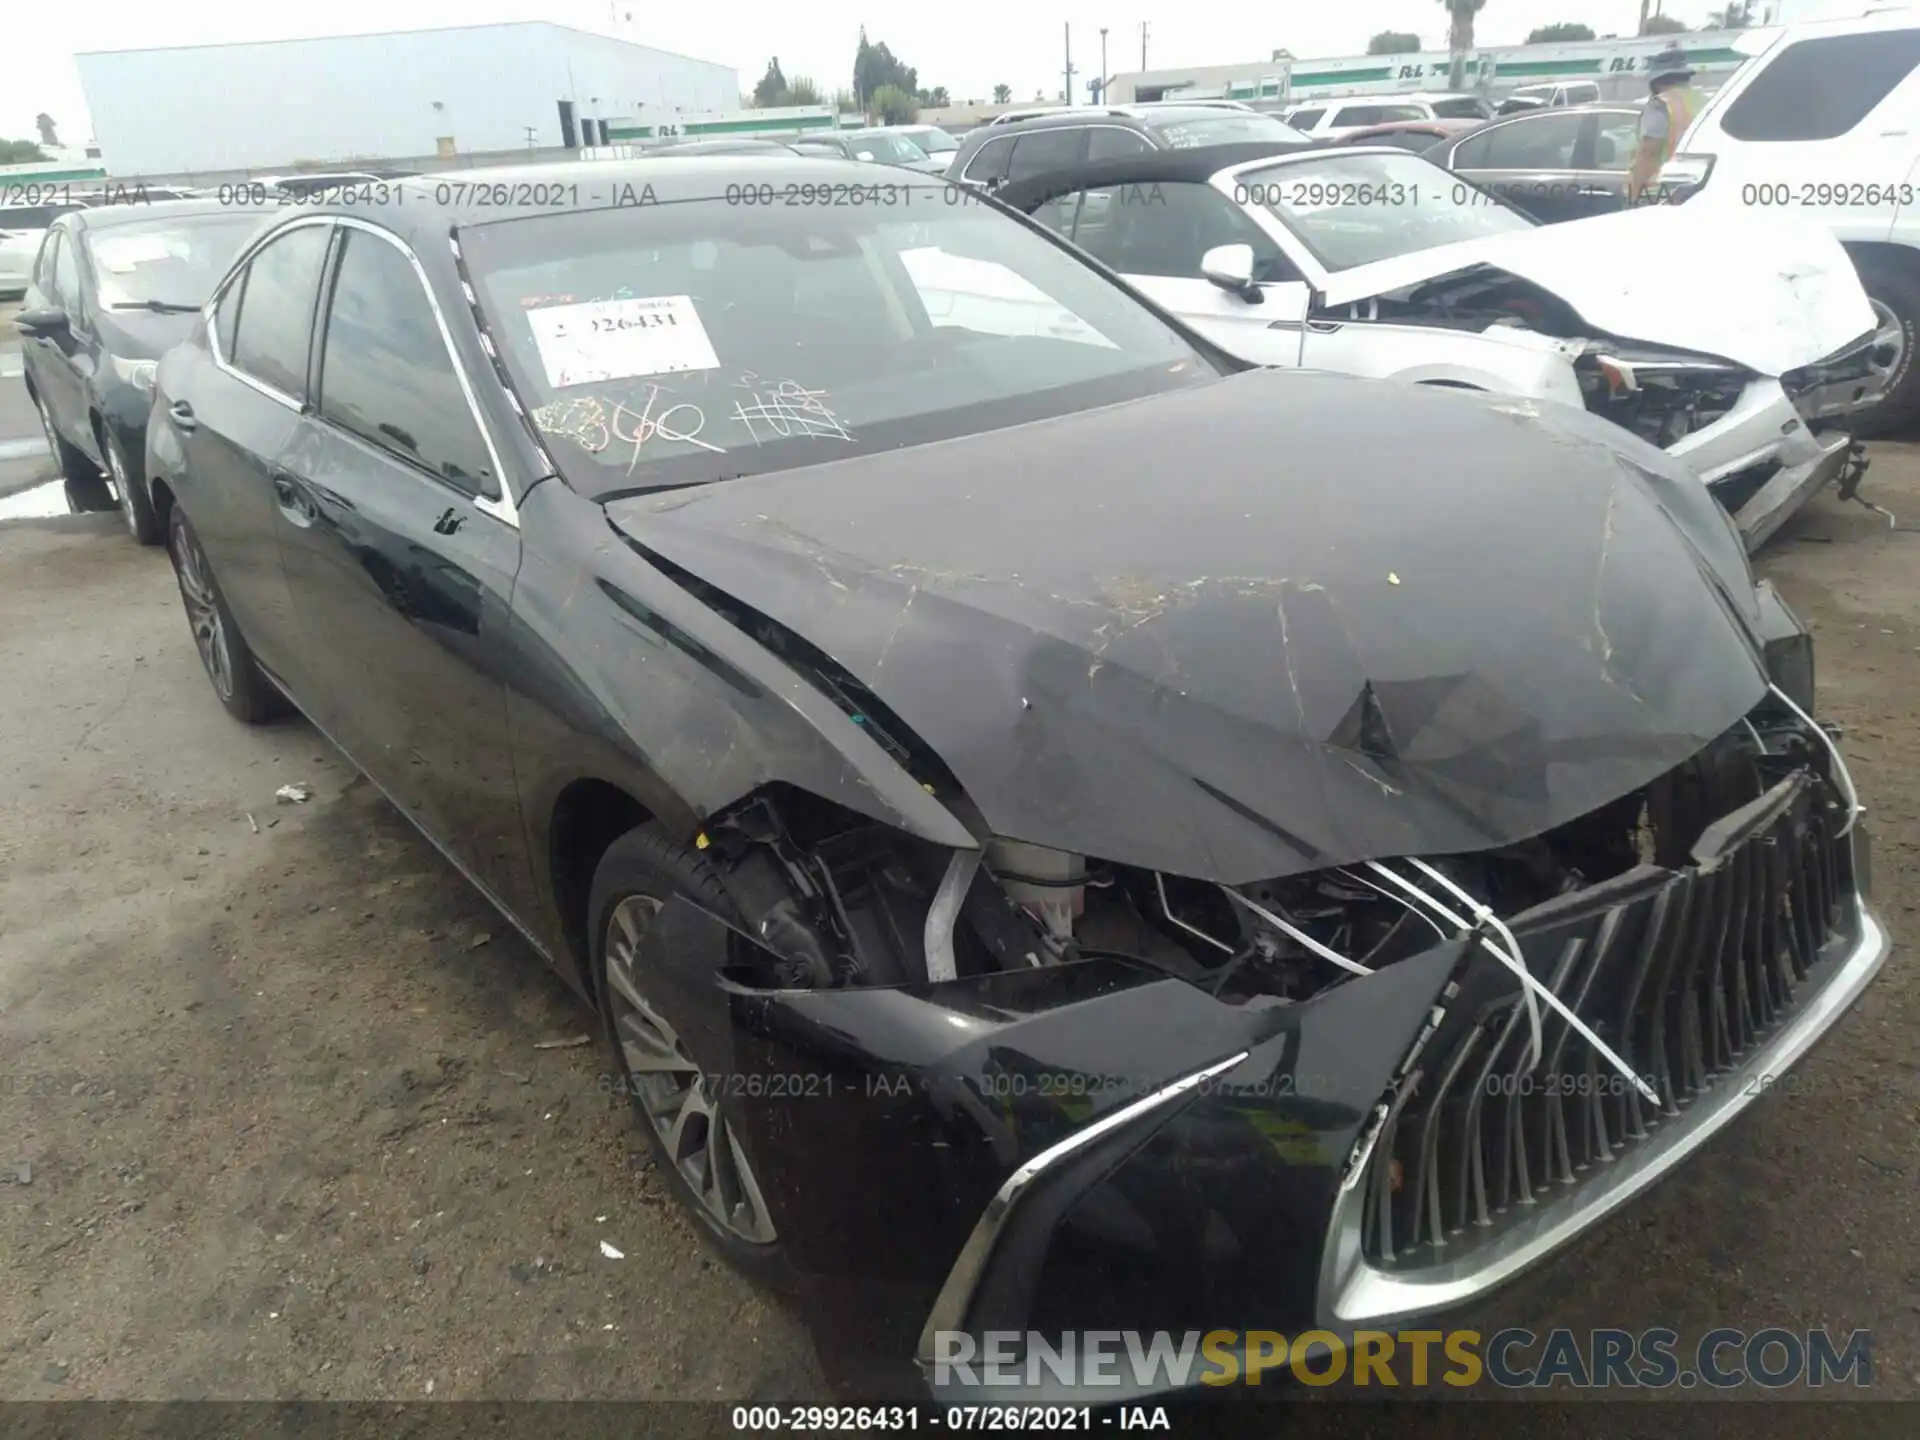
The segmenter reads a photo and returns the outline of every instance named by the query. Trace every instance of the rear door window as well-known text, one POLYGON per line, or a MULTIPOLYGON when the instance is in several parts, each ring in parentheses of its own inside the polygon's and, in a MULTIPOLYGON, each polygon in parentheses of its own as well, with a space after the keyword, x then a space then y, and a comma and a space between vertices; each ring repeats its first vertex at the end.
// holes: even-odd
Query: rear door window
POLYGON ((1297 129, 1306 130, 1315 126, 1326 112, 1324 107, 1312 107, 1295 111, 1288 115, 1285 122, 1297 129))
POLYGON ((297 401, 305 400, 309 343, 320 278, 331 226, 305 225, 285 231, 257 252, 249 262, 229 359, 235 368, 297 401))
POLYGON ((1920 64, 1920 28, 1805 39, 1788 44, 1730 105, 1720 125, 1727 135, 1742 141, 1817 141, 1846 135, 1869 114, 1920 64))
POLYGON ((1138 154, 1151 148, 1150 143, 1137 132, 1112 126, 1093 127, 1089 133, 1087 158, 1089 162, 1138 154))
POLYGON ((1063 126, 1033 131, 1017 137, 1008 173, 1010 181, 1072 167, 1079 162, 1088 136, 1088 126, 1063 126))

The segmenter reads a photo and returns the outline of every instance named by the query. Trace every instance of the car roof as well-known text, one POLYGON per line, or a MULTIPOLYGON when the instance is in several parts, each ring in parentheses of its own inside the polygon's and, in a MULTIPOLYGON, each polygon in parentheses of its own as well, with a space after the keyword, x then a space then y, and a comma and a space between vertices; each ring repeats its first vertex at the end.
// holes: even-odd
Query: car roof
MULTIPOLYGON (((297 214, 357 216, 384 224, 398 234, 445 234, 446 227, 469 227, 571 211, 589 211, 645 204, 648 186, 654 203, 719 198, 730 184, 827 183, 838 173, 848 185, 875 185, 876 168, 870 163, 833 158, 809 158, 785 149, 779 153, 638 156, 625 159, 580 160, 496 166, 395 180, 374 193, 343 201, 337 197, 299 207, 297 214)), ((887 170, 888 186, 921 185, 942 189, 947 182, 934 174, 887 170)))
POLYGON ((1324 142, 1262 141, 1154 151, 1092 162, 1007 183, 993 192, 995 199, 1025 211, 1055 194, 1097 186, 1193 182, 1203 183, 1224 169, 1258 160, 1288 159, 1307 153, 1341 154, 1341 149, 1324 142))
POLYGON ((1395 120, 1366 127, 1343 138, 1349 144, 1365 136, 1399 133, 1408 131, 1437 132, 1443 135, 1450 135, 1480 127, 1485 121, 1458 117, 1432 117, 1428 118, 1395 120))
POLYGON ((72 224, 78 228, 93 230, 146 221, 174 218, 191 218, 221 214, 244 213, 253 214, 264 221, 273 212, 237 210, 234 206, 211 196, 164 201, 132 202, 92 205, 69 212, 72 224))

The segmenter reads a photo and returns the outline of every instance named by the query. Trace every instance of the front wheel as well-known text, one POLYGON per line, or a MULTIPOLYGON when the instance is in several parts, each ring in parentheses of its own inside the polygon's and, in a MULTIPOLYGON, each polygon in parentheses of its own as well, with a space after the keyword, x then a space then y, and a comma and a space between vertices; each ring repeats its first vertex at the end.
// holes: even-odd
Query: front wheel
POLYGON ((1920 278, 1912 269, 1875 256, 1858 259, 1855 266, 1876 315, 1875 347, 1888 352, 1886 362, 1876 367, 1886 386, 1883 399, 1871 408, 1842 419, 1842 425, 1859 438, 1874 438, 1901 430, 1920 417, 1920 368, 1915 365, 1917 343, 1920 339, 1920 278))
POLYGON ((284 714, 289 706, 259 669, 220 592, 204 552, 182 508, 175 506, 172 512, 167 545, 197 649, 220 703, 234 718, 248 724, 260 724, 284 714))
POLYGON ((130 471, 117 441, 108 435, 102 442, 122 515, 133 538, 141 545, 154 545, 160 543, 163 537, 161 526, 144 483, 130 478, 130 471))
POLYGON ((691 1055, 661 1003, 644 957, 648 934, 670 898, 682 894, 723 917, 733 912, 728 897, 702 858, 672 843, 650 824, 629 832, 611 845, 596 870, 590 900, 591 935, 607 1034, 623 1093, 628 1095, 674 1193, 708 1238, 736 1268, 765 1283, 780 1283, 787 1273, 762 1170, 756 1165, 723 1077, 709 1075, 691 1055))

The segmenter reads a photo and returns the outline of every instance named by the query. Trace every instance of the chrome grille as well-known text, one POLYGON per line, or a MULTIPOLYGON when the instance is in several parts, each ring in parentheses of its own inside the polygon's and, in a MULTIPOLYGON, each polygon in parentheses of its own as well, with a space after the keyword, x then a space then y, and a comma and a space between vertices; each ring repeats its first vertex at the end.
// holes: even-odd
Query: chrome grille
POLYGON ((1852 848, 1841 832, 1847 812, 1812 772, 1800 769, 1705 829, 1682 869, 1642 865, 1616 878, 1541 904, 1509 921, 1529 969, 1650 1084, 1661 1102, 1650 1103, 1556 1013, 1543 1014, 1539 1064, 1527 1071, 1529 1028, 1513 975, 1477 950, 1449 985, 1444 1019, 1393 1098, 1365 1177, 1363 1251, 1371 1264, 1393 1272, 1458 1261, 1517 1221, 1576 1194, 1583 1181, 1661 1128, 1686 1125, 1688 1108, 1769 1041, 1821 970, 1854 942, 1852 848))

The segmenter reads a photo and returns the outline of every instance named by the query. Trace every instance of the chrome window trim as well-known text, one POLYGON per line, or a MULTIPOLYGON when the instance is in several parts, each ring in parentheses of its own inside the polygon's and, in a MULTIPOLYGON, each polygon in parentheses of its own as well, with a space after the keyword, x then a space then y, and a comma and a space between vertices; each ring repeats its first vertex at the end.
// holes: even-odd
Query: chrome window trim
MULTIPOLYGON (((296 217, 259 235, 236 260, 200 313, 208 328, 209 353, 218 370, 298 413, 308 413, 309 405, 240 370, 221 352, 218 335, 217 310, 232 286, 263 248, 291 230, 318 225, 358 230, 374 235, 394 246, 407 259, 426 296, 444 346, 494 469, 495 480, 501 493, 499 498, 476 494, 466 496, 475 508, 514 528, 519 528, 517 504, 495 440, 480 408, 475 389, 453 342, 449 325, 418 256, 406 242, 385 228, 352 216, 317 215, 296 217)), ((316 306, 315 327, 323 330, 323 319, 316 306)), ((317 404, 311 412, 319 419, 317 404)))
POLYGON ((1857 888, 1852 899, 1861 933, 1852 950, 1839 961, 1825 983, 1768 1042, 1756 1045, 1736 1068, 1716 1077, 1714 1091, 1691 1102, 1679 1127, 1657 1131, 1588 1179, 1565 1201, 1545 1209, 1536 1222, 1450 1266, 1429 1267, 1406 1276, 1382 1270, 1365 1261, 1361 1247, 1365 1188, 1356 1184, 1336 1199, 1323 1256, 1317 1307, 1322 1325, 1337 1331, 1448 1309, 1511 1281, 1555 1253, 1682 1164, 1766 1091, 1758 1077, 1781 1074, 1800 1059, 1853 1005, 1884 964, 1891 949, 1890 935, 1857 888))
POLYGON ((1087 1124, 1016 1168, 993 1196, 962 1248, 926 1320, 916 1351, 920 1364, 930 1367, 936 1362, 935 1338, 938 1333, 962 1329, 973 1299, 1012 1212, 1035 1180, 1050 1168, 1112 1132, 1173 1101, 1246 1061, 1251 1051, 1242 1051, 1184 1076, 1087 1124))
MULTIPOLYGON (((297 413, 305 413, 305 402, 240 369, 232 358, 224 354, 219 342, 217 311, 235 281, 247 270, 258 253, 279 237, 296 229, 320 226, 332 227, 336 221, 330 216, 301 216, 274 227, 257 237, 234 262, 201 311, 202 318, 207 326, 209 356, 218 370, 266 397, 297 413)), ((309 340, 309 359, 311 354, 311 334, 309 340)))
MULTIPOLYGON (((1017 134, 988 137, 969 160, 960 177, 964 181, 972 180, 975 168, 984 155, 996 145, 1004 144, 1007 148, 1010 167, 1013 147, 1018 138, 1017 134)), ((1008 178, 1003 175, 1002 179, 1008 178)))
MULTIPOLYGON (((475 389, 455 346, 449 325, 418 256, 406 242, 385 228, 355 217, 335 217, 339 227, 376 236, 398 250, 408 261, 427 300, 447 355, 466 401, 470 415, 479 432, 493 468, 494 480, 500 492, 499 498, 478 494, 467 496, 475 508, 517 529, 519 524, 516 504, 500 453, 480 407, 475 389)), ((320 373, 324 390, 324 352, 322 348, 320 373)), ((317 418, 326 420, 316 409, 317 418)))

